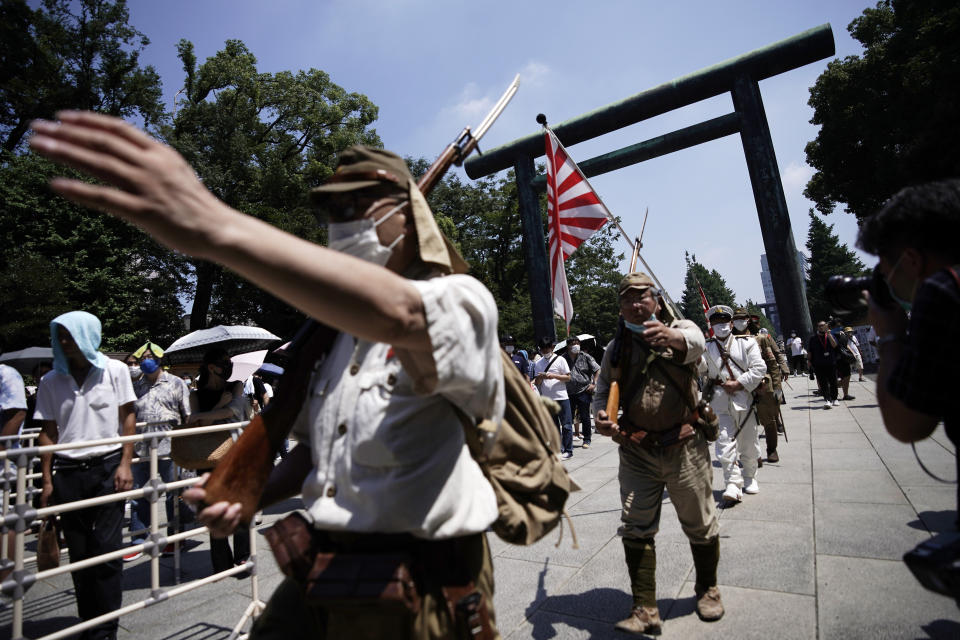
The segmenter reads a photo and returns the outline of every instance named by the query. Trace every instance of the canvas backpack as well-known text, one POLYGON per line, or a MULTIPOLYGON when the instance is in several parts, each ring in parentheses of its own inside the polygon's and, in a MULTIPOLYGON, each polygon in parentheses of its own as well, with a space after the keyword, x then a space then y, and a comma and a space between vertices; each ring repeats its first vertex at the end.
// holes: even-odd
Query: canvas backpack
MULTIPOLYGON (((501 350, 506 405, 503 419, 498 430, 490 421, 475 422, 462 415, 468 447, 496 494, 499 514, 492 526, 493 531, 506 542, 519 545, 529 545, 539 540, 557 526, 566 513, 564 506, 569 494, 579 489, 559 460, 559 434, 555 424, 540 397, 532 391, 528 381, 519 372, 507 354, 501 350)), ((575 532, 570 522, 574 548, 578 548, 575 532)))

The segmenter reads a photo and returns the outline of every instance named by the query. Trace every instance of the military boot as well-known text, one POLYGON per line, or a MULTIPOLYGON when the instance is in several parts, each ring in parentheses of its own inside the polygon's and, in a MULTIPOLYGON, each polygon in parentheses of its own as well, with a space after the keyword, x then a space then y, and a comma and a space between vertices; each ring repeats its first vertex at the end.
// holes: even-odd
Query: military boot
POLYGON ((724 610, 717 584, 717 568, 719 560, 719 537, 715 536, 706 544, 691 544, 696 573, 695 591, 697 600, 696 607, 698 616, 705 621, 717 621, 724 615, 724 610))
POLYGON ((616 624, 615 629, 631 633, 658 635, 662 627, 656 600, 656 553, 653 538, 636 540, 624 538, 623 542, 627 566, 630 578, 633 597, 633 608, 629 616, 616 624))
POLYGON ((768 461, 773 462, 778 461, 771 458, 770 454, 776 452, 778 444, 778 432, 776 423, 763 426, 765 433, 766 448, 768 455, 768 461))

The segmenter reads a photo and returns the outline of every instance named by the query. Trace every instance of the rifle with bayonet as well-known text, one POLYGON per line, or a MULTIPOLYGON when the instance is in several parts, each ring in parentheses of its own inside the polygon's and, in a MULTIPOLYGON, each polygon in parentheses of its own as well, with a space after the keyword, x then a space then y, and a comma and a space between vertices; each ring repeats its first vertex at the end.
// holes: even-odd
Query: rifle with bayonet
MULTIPOLYGON (((253 418, 230 450, 213 471, 204 486, 207 505, 224 501, 242 504, 241 520, 248 523, 255 514, 276 455, 289 433, 296 418, 305 402, 315 364, 325 358, 339 334, 337 330, 310 319, 298 332, 286 350, 290 357, 285 367, 277 394, 264 411, 253 418)), ((502 112, 517 91, 519 80, 518 74, 504 94, 476 129, 465 128, 444 150, 418 181, 417 186, 426 197, 452 166, 461 164, 469 154, 478 149, 478 142, 502 112)))

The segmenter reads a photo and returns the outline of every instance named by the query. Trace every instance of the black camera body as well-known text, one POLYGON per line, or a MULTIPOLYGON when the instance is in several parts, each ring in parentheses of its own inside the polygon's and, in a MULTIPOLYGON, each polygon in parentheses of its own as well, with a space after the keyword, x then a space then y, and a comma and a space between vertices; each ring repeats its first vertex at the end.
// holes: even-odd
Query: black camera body
POLYGON ((949 535, 942 534, 922 543, 903 556, 904 562, 921 584, 927 589, 954 599, 960 608, 960 538, 954 533, 949 535))
POLYGON ((828 279, 824 292, 826 298, 837 315, 848 315, 865 311, 868 305, 868 300, 863 295, 863 291, 867 291, 871 299, 884 308, 896 308, 896 302, 890 294, 889 287, 876 266, 871 275, 858 277, 839 275, 832 276, 828 279))

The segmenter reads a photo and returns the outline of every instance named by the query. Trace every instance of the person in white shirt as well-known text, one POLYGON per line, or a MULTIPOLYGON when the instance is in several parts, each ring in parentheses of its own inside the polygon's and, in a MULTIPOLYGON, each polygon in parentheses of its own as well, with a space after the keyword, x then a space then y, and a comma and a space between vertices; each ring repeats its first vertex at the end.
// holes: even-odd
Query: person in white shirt
MULTIPOLYGON (((178 153, 120 120, 94 113, 60 112, 60 123, 34 122, 33 150, 93 175, 119 188, 57 178, 52 185, 59 194, 134 222, 162 242, 179 251, 222 264, 339 333, 311 377, 309 397, 293 430, 299 443, 274 470, 264 490, 263 505, 300 493, 313 528, 309 535, 315 549, 358 557, 390 551, 414 556, 414 567, 426 566, 416 581, 420 607, 396 609, 374 598, 359 610, 306 598, 305 585, 290 577, 282 583, 252 629, 252 638, 394 637, 402 635, 437 638, 453 637, 462 624, 497 638, 492 612, 493 574, 485 532, 498 516, 496 495, 467 449, 462 417, 501 423, 506 401, 494 298, 480 282, 466 275, 467 265, 441 232, 402 157, 379 149, 355 146, 341 152, 336 172, 310 195, 328 227, 328 247, 320 247, 232 209, 212 195, 178 153)), ((230 533, 240 524, 241 504, 220 502, 205 508, 198 517, 218 536, 230 533)), ((187 498, 203 502, 206 492, 196 488, 187 498)))
POLYGON ((860 343, 852 327, 848 326, 843 330, 848 339, 848 346, 856 360, 855 366, 858 373, 858 381, 864 381, 863 372, 864 374, 864 369, 863 358, 860 349, 860 343))
MULTIPOLYGON (((22 377, 17 370, 7 365, 0 364, 0 434, 6 438, 11 438, 19 434, 26 416, 27 405, 25 389, 22 377)), ((0 440, 0 450, 6 449, 9 440, 0 440)))
POLYGON ((571 405, 566 387, 566 383, 570 380, 570 370, 565 358, 554 354, 554 343, 550 337, 545 337, 540 340, 539 349, 541 358, 533 365, 534 383, 542 396, 558 403, 561 411, 553 417, 561 433, 561 459, 570 459, 573 454, 573 425, 571 405))
MULTIPOLYGON (((5 450, 8 446, 14 448, 19 446, 19 435, 26 417, 27 403, 24 383, 20 373, 15 369, 7 365, 0 364, 0 429, 0 435, 5 436, 0 441, 0 450, 5 450)), ((11 560, 14 556, 15 546, 15 531, 11 529, 8 534, 8 552, 7 559, 11 560)), ((12 566, 5 568, 0 568, 0 582, 6 579, 13 570, 12 566)), ((1 471, 6 463, 2 463, 0 469, 1 471)))
POLYGON ((805 363, 803 341, 793 330, 789 338, 786 343, 786 346, 789 351, 790 359, 791 375, 798 376, 805 375, 804 368, 805 363))
MULTIPOLYGON (((75 443, 135 434, 135 396, 128 367, 118 360, 111 360, 98 351, 101 339, 101 324, 98 318, 84 311, 72 311, 55 318, 50 325, 55 368, 40 380, 34 417, 42 423, 39 445, 75 443)), ((60 504, 131 490, 134 484, 131 469, 133 443, 109 444, 74 448, 42 456, 43 487, 40 506, 46 506, 51 498, 60 504)), ((60 520, 72 563, 121 548, 124 501, 114 501, 98 506, 61 513, 60 520)), ((122 562, 117 559, 72 572, 79 616, 85 621, 120 608, 122 601, 122 562)), ((115 619, 100 624, 85 632, 85 638, 115 638, 119 622, 115 619)))
POLYGON ((715 336, 706 341, 706 352, 702 355, 703 366, 709 378, 718 382, 711 404, 719 420, 719 436, 716 443, 716 452, 722 467, 725 489, 723 496, 724 501, 732 503, 741 501, 743 493, 754 494, 759 492, 759 485, 756 479, 758 464, 756 444, 757 436, 757 419, 755 414, 753 393, 760 385, 767 370, 756 341, 751 335, 732 335, 732 309, 725 305, 717 305, 708 310, 708 318, 715 336), (738 458, 743 470, 738 465, 738 458))

